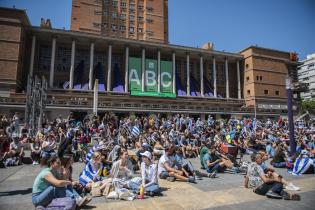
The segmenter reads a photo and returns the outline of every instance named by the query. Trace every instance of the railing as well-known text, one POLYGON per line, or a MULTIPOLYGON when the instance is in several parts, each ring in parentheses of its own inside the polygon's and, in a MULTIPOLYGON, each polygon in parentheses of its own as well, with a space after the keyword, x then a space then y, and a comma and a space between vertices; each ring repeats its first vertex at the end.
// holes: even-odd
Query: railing
MULTIPOLYGON (((155 103, 154 101, 150 101, 150 98, 140 102, 138 100, 131 97, 126 101, 124 97, 115 97, 109 96, 105 97, 99 98, 98 106, 99 110, 128 111, 128 110, 145 111, 151 110, 150 111, 181 112, 200 112, 207 113, 205 112, 228 113, 239 113, 250 114, 254 113, 254 108, 241 108, 237 102, 234 107, 226 102, 221 101, 220 105, 216 104, 206 103, 203 101, 198 100, 194 100, 194 105, 190 102, 185 103, 182 97, 178 102, 177 100, 162 102, 164 103, 155 103), (111 98, 110 100, 107 98, 111 98)), ((61 95, 50 93, 48 95, 46 104, 47 104, 46 108, 62 107, 75 109, 76 108, 81 108, 92 109, 93 105, 93 98, 92 94, 83 96, 79 94, 79 95, 70 96, 65 94, 61 95)), ((11 98, 6 98, 0 97, 0 105, 25 105, 26 102, 25 95, 21 94, 13 94, 11 98)), ((278 114, 282 112, 279 110, 267 110, 259 109, 258 112, 260 114, 278 114)))

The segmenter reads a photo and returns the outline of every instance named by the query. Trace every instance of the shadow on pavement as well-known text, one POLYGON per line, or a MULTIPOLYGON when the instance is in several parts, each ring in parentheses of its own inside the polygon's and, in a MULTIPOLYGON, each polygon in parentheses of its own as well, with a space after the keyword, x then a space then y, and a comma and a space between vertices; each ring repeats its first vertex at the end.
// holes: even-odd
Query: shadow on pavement
POLYGON ((8 196, 19 195, 23 195, 30 194, 32 192, 32 188, 28 188, 28 189, 21 190, 17 190, 5 192, 0 192, 0 197, 3 196, 8 196))

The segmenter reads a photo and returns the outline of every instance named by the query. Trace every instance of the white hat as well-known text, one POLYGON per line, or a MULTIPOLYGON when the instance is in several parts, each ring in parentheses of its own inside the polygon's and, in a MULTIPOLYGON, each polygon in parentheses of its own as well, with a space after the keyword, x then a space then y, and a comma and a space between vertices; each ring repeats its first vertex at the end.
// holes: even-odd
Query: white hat
POLYGON ((148 151, 143 152, 145 153, 140 153, 141 156, 145 156, 151 160, 152 158, 152 156, 150 152, 148 151))

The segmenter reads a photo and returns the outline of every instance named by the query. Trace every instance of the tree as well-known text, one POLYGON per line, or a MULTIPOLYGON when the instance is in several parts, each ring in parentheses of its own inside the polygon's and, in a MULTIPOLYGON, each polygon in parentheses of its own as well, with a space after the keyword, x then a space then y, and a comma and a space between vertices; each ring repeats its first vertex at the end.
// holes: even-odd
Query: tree
POLYGON ((315 113, 315 100, 311 100, 309 101, 303 101, 302 103, 302 107, 304 111, 308 111, 314 113, 315 113))

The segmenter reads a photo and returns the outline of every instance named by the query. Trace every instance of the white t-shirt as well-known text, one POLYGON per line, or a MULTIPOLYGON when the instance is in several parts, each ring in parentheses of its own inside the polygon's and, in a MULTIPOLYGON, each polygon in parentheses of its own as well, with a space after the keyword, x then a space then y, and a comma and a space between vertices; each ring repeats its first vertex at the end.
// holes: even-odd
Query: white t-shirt
POLYGON ((157 165, 153 163, 148 166, 143 162, 141 164, 141 175, 143 180, 144 178, 146 185, 145 183, 145 187, 150 186, 152 184, 156 184, 158 183, 157 174, 157 165))
POLYGON ((175 157, 173 156, 167 156, 165 153, 164 156, 163 154, 159 160, 158 167, 158 172, 159 176, 162 172, 166 171, 165 166, 164 168, 164 163, 167 162, 170 167, 174 167, 175 163, 175 157))

